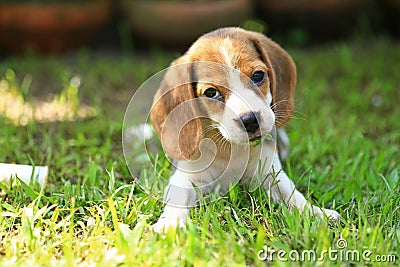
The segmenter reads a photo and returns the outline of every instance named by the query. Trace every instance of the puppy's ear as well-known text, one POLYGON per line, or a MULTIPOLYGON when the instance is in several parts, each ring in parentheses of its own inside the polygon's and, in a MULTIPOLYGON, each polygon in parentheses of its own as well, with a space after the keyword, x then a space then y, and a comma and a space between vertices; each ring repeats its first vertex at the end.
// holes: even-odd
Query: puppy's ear
POLYGON ((276 116, 276 126, 280 127, 290 120, 294 111, 294 93, 296 82, 296 67, 291 57, 286 51, 273 41, 261 34, 255 33, 252 40, 257 51, 260 55, 261 59, 268 65, 268 76, 273 100, 272 102, 273 110, 276 116))
POLYGON ((171 157, 176 160, 190 159, 197 150, 202 139, 202 134, 203 130, 201 121, 197 107, 194 102, 190 100, 195 98, 194 88, 192 86, 192 65, 184 56, 171 63, 163 79, 159 88, 154 97, 152 109, 150 115, 154 128, 161 141, 165 152, 171 157))

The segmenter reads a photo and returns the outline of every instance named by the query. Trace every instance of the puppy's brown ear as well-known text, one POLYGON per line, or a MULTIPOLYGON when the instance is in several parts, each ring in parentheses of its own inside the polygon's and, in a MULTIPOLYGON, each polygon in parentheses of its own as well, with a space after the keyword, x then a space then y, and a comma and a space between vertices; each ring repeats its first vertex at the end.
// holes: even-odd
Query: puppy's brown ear
POLYGON ((185 60, 185 55, 172 63, 166 72, 159 88, 154 97, 152 109, 150 115, 154 128, 161 141, 164 151, 171 157, 176 160, 190 159, 198 149, 202 136, 203 131, 201 121, 197 107, 193 101, 189 101, 195 98, 194 88, 192 88, 192 64, 185 60))
POLYGON ((290 120, 294 111, 294 93, 296 82, 296 67, 291 57, 286 51, 273 41, 261 34, 256 33, 252 40, 261 58, 268 66, 268 77, 270 82, 270 86, 273 99, 272 104, 273 110, 276 116, 276 126, 280 127, 290 120))

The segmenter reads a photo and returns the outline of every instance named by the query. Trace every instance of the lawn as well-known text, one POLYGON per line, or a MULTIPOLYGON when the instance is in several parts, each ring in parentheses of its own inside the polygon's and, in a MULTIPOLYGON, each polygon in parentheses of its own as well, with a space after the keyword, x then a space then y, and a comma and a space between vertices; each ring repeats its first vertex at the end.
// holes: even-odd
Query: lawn
POLYGON ((332 43, 305 49, 287 48, 297 64, 298 74, 295 118, 286 126, 291 142, 291 150, 284 167, 299 189, 314 203, 324 207, 336 209, 344 217, 339 224, 290 213, 285 207, 272 202, 262 189, 248 194, 243 187, 235 186, 231 192, 217 201, 193 209, 186 230, 170 230, 165 234, 153 234, 148 227, 157 220, 162 208, 161 203, 144 193, 131 177, 122 153, 121 135, 124 111, 135 89, 150 76, 168 65, 177 54, 156 50, 147 51, 145 56, 136 53, 126 54, 98 53, 82 50, 75 54, 61 57, 47 57, 32 54, 26 57, 10 57, 0 62, 0 94, 11 91, 24 102, 32 105, 38 101, 69 102, 76 108, 88 105, 96 110, 95 116, 67 121, 38 121, 34 119, 19 125, 4 116, 0 116, 0 162, 49 166, 50 172, 46 186, 26 185, 18 181, 11 185, 1 185, 0 202, 0 266, 176 266, 187 265, 208 266, 263 266, 268 263, 274 266, 301 264, 290 261, 315 253, 317 259, 302 264, 313 266, 319 261, 323 266, 366 265, 384 265, 392 266, 400 264, 400 186, 398 161, 400 157, 400 71, 400 42, 384 39, 332 43), (271 261, 266 252, 275 257, 271 261))

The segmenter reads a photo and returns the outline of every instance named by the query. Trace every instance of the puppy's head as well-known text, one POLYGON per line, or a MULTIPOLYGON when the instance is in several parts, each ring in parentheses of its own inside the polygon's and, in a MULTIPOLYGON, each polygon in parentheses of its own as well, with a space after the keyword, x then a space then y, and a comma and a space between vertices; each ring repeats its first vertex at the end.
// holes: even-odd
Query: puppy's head
POLYGON ((217 129, 219 134, 226 140, 235 143, 246 143, 272 131, 274 125, 280 127, 290 119, 294 109, 294 92, 296 77, 296 69, 291 57, 278 45, 263 35, 238 28, 223 28, 202 36, 193 44, 186 54, 173 62, 164 77, 161 85, 155 96, 151 116, 151 120, 167 154, 175 159, 190 159, 198 150, 199 144, 210 129, 217 129))

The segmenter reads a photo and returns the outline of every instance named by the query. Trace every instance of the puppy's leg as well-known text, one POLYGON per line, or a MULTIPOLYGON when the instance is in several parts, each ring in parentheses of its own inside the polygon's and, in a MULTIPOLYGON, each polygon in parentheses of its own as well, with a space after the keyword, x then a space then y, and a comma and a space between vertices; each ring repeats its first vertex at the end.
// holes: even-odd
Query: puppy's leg
POLYGON ((333 210, 326 209, 322 208, 312 205, 310 205, 303 195, 296 189, 294 184, 283 170, 277 153, 271 151, 274 157, 271 171, 275 171, 275 174, 267 173, 268 177, 263 184, 264 187, 276 202, 281 203, 285 203, 290 209, 294 206, 301 212, 304 210, 309 210, 311 213, 311 215, 315 215, 323 218, 325 213, 325 215, 333 220, 339 220, 341 217, 339 213, 333 210))
POLYGON ((285 161, 289 153, 289 145, 290 141, 288 136, 284 128, 279 128, 275 131, 277 131, 277 147, 280 160, 285 161))
POLYGON ((156 223, 151 228, 156 232, 161 232, 165 229, 171 227, 181 227, 185 225, 191 206, 194 206, 197 199, 197 194, 195 189, 193 185, 188 177, 187 173, 181 172, 180 170, 176 170, 176 171, 171 177, 168 185, 165 190, 164 199, 166 205, 160 217, 156 223))

